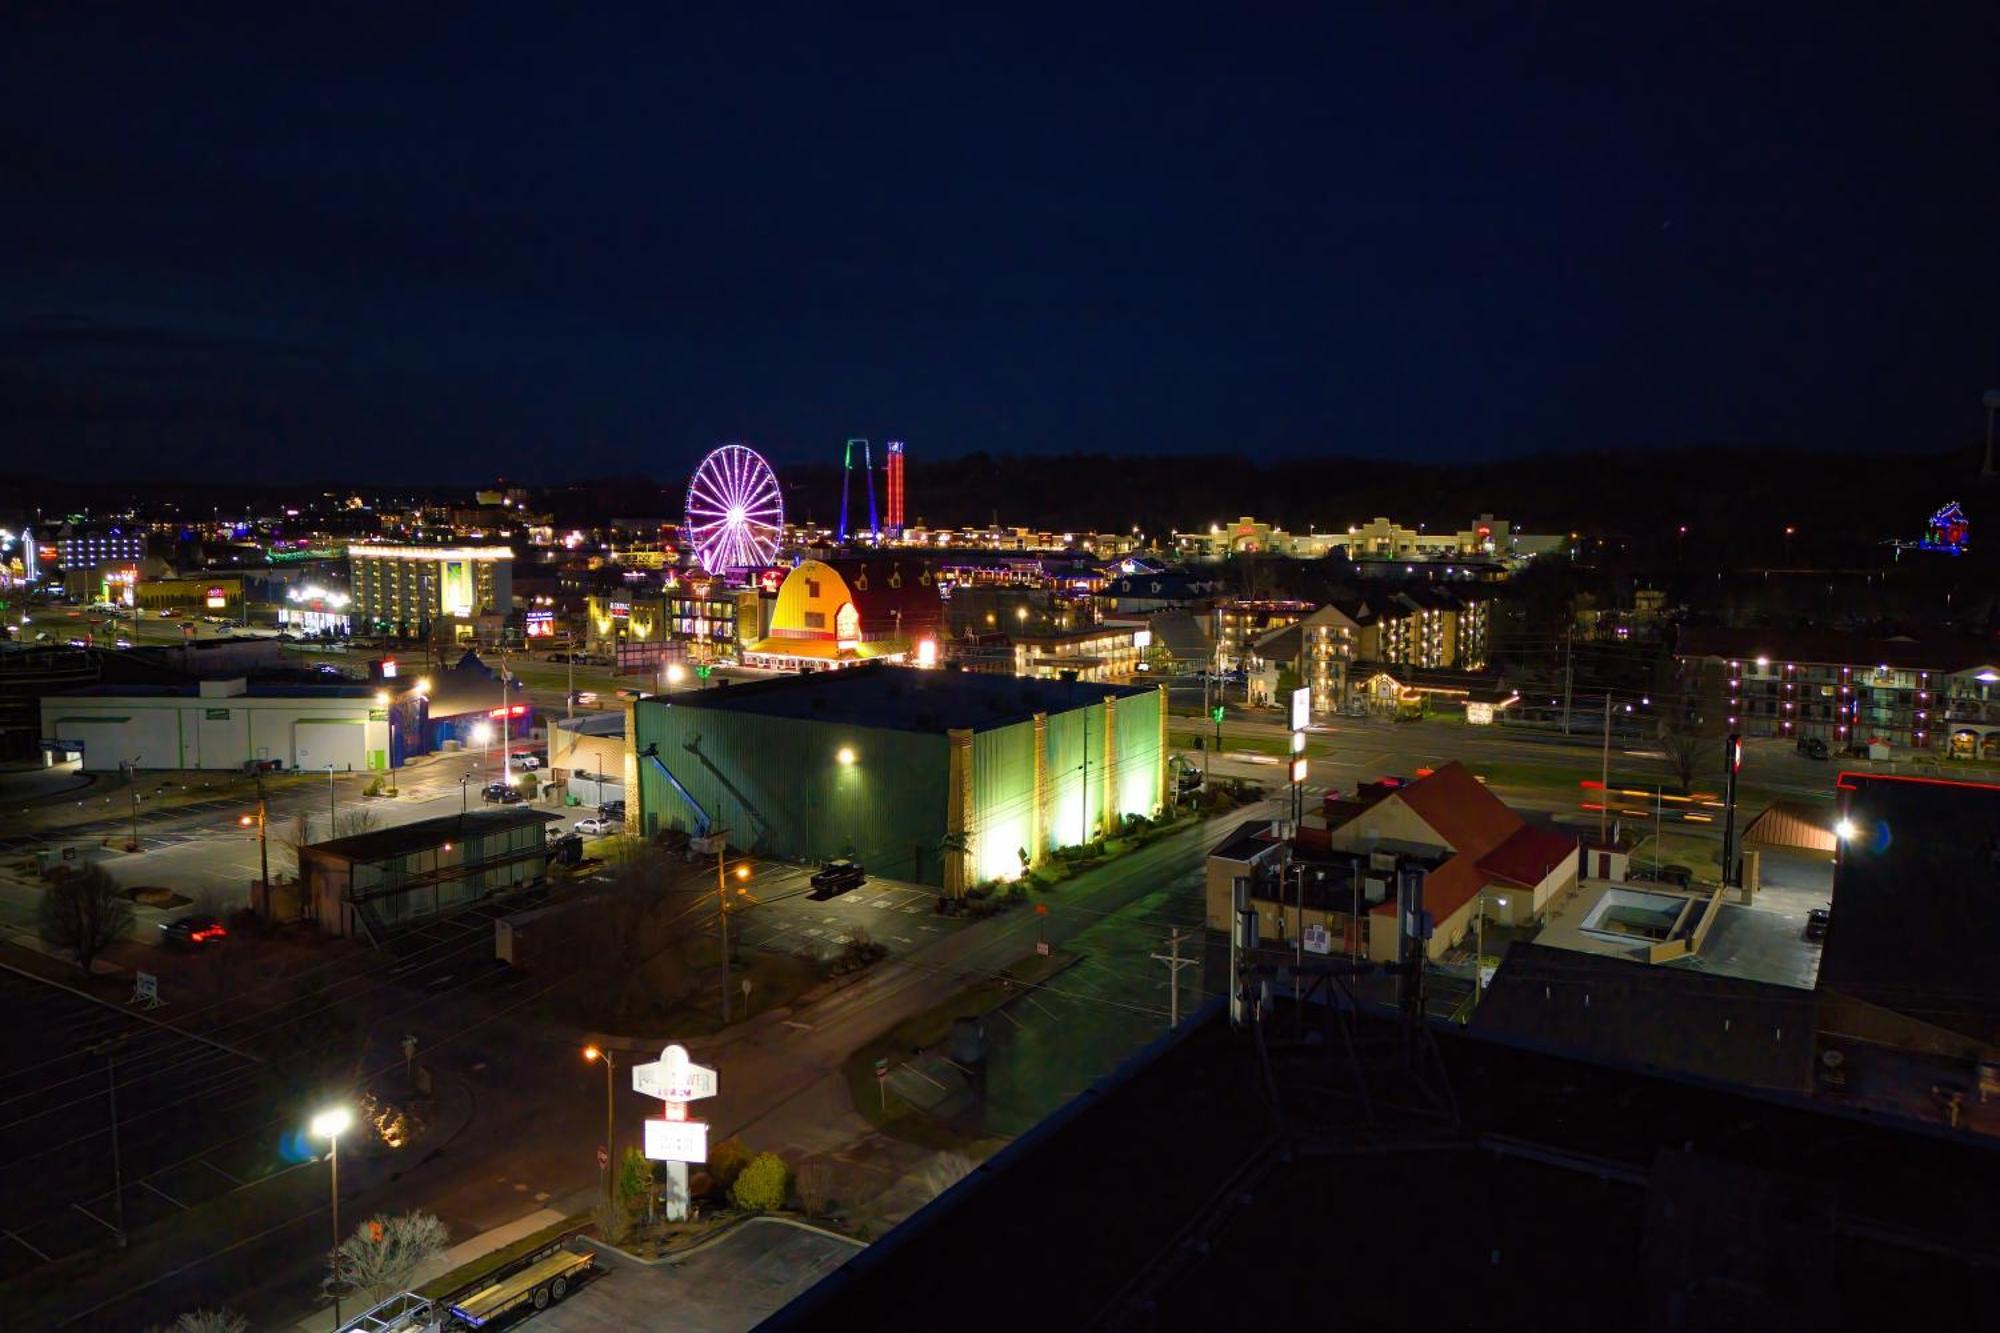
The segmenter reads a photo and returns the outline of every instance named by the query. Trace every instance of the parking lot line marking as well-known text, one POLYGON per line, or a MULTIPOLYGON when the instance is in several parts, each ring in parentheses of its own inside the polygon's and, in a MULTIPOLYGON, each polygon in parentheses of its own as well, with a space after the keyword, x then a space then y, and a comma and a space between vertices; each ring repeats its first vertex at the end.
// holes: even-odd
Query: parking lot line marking
POLYGON ((816 1030, 815 1026, 811 1024, 794 1020, 784 1020, 783 1025, 791 1028, 808 1031, 816 1030))
POLYGON ((114 1235, 119 1235, 117 1228, 79 1203, 71 1202, 69 1206, 78 1212, 96 1222, 114 1235))
POLYGON ((148 1189, 182 1210, 186 1210, 187 1206, 146 1180, 141 1179, 135 1183, 141 1187, 148 1189))
POLYGON ((50 1262, 50 1256, 12 1230, 0 1231, 0 1234, 15 1241, 34 1254, 43 1262, 50 1262))

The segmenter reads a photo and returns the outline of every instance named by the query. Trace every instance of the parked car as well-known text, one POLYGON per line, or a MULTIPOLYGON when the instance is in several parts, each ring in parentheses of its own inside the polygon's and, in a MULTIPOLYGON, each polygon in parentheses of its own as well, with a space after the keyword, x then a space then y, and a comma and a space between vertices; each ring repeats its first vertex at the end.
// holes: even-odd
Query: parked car
POLYGON ((1820 941, 1824 939, 1830 922, 1830 909, 1824 908, 1809 909, 1804 934, 1804 938, 1810 941, 1820 941))
POLYGON ((1801 736, 1797 743, 1797 752, 1804 757, 1815 760, 1826 760, 1831 756, 1827 742, 1823 738, 1801 736))
POLYGON ((163 923, 159 926, 164 943, 180 947, 192 947, 215 943, 227 937, 228 931, 219 918, 204 914, 188 914, 163 923))
POLYGON ((585 837, 603 837, 617 832, 620 826, 618 822, 604 817, 587 817, 578 821, 573 827, 572 831, 585 837))
POLYGON ((522 752, 509 755, 509 766, 518 771, 531 771, 538 770, 541 766, 541 761, 535 754, 522 752))
POLYGON ((601 804, 599 808, 599 815, 604 818, 613 820, 622 823, 626 817, 626 802, 622 799, 601 804))
POLYGON ((484 790, 483 799, 488 803, 512 804, 525 802, 525 797, 510 784, 499 782, 489 784, 484 790))
POLYGON ((829 862, 811 877, 811 888, 810 897, 817 900, 824 900, 846 893, 863 885, 866 881, 865 869, 860 865, 847 858, 841 858, 829 862))

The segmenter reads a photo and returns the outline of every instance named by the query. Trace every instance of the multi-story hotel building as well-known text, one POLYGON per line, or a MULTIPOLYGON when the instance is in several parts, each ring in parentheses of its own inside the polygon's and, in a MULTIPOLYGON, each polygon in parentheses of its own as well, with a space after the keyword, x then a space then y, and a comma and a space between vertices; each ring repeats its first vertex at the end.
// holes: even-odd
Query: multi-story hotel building
POLYGON ((1822 739, 1834 749, 1873 742, 1960 758, 2000 759, 2000 670, 1994 651, 1979 639, 1876 640, 1830 633, 1751 629, 1692 628, 1682 631, 1675 651, 1684 695, 1704 726, 1751 736, 1822 739))
POLYGON ((471 637, 479 615, 506 615, 512 610, 511 548, 506 546, 432 546, 353 544, 348 549, 350 590, 353 622, 357 632, 429 637, 437 627, 452 625, 458 637, 471 637))

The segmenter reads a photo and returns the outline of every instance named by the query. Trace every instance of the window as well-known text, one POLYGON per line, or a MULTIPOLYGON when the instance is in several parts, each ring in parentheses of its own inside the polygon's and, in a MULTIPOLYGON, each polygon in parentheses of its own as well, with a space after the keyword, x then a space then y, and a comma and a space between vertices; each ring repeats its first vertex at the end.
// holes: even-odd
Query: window
MULTIPOLYGON (((808 599, 817 599, 821 596, 820 586, 817 580, 808 578, 805 582, 808 599)), ((823 615, 820 619, 823 626, 823 615)))
POLYGON ((802 616, 806 627, 812 629, 824 629, 826 625, 826 618, 824 613, 819 611, 805 611, 802 616))

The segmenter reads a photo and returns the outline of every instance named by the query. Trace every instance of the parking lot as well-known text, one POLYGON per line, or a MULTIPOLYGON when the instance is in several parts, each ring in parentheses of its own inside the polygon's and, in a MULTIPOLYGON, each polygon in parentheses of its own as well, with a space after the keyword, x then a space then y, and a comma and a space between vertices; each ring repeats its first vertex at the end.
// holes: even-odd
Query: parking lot
POLYGON ((774 1221, 758 1220, 737 1227, 718 1242, 676 1264, 642 1264, 608 1250, 598 1249, 598 1273, 565 1301, 523 1322, 537 1333, 618 1333, 632 1329, 669 1327, 689 1333, 727 1333, 752 1328, 860 1251, 859 1243, 774 1221))
POLYGON ((894 954, 907 951, 936 936, 962 928, 968 918, 940 916, 936 911, 937 888, 870 877, 861 887, 825 901, 811 898, 810 869, 777 862, 756 863, 752 877, 744 883, 757 904, 732 920, 732 930, 742 946, 787 953, 809 950, 821 958, 836 953, 861 931, 894 954))

